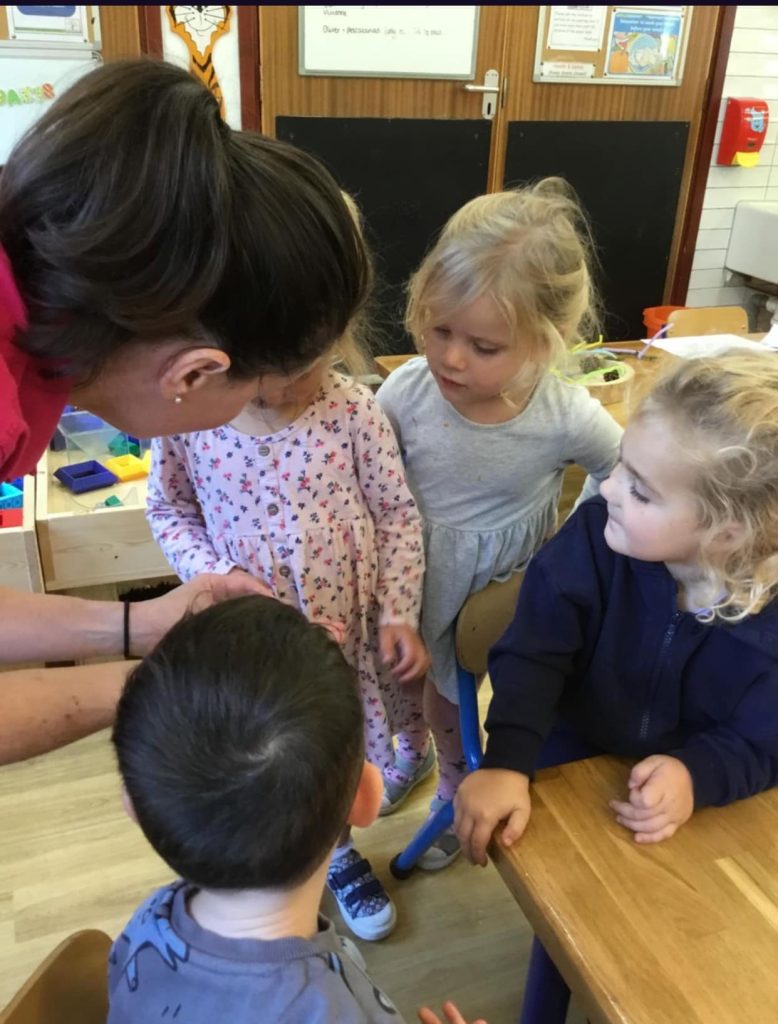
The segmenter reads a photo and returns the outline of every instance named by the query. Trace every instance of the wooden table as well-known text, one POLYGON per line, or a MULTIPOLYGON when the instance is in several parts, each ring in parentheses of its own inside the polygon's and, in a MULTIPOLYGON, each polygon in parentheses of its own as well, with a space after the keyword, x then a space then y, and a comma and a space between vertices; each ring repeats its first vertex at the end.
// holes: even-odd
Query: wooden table
POLYGON ((697 813, 672 839, 653 846, 637 845, 628 831, 616 823, 607 801, 625 794, 630 763, 611 757, 599 757, 541 771, 533 788, 533 811, 525 837, 506 852, 493 843, 491 851, 497 868, 592 1024, 775 1024, 778 1019, 778 788, 724 808, 710 808, 697 813))
MULTIPOLYGON (((639 361, 635 355, 625 355, 623 360, 634 368, 635 374, 626 400, 605 406, 620 426, 625 426, 634 408, 651 387, 657 376, 675 362, 677 357, 653 346, 648 357, 639 361)), ((374 359, 376 372, 385 379, 396 369, 412 358, 416 357, 418 353, 397 355, 379 356, 374 359)), ((635 349, 643 346, 644 341, 608 343, 608 349, 617 350, 621 348, 635 349)), ((760 340, 764 337, 763 333, 744 335, 751 340, 760 340)))

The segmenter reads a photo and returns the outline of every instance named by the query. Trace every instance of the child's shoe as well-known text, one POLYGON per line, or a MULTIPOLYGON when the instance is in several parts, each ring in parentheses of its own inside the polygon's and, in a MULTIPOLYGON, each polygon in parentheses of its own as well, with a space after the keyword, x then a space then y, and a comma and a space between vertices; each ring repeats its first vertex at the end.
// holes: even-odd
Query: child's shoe
POLYGON ((327 885, 335 897, 343 920, 357 936, 366 941, 376 941, 384 938, 392 932, 396 923, 395 907, 378 878, 374 874, 370 864, 354 847, 348 847, 334 854, 327 875, 327 885))
MULTIPOLYGON (((417 866, 423 870, 430 871, 442 870, 451 864, 460 855, 461 847, 452 827, 440 835, 434 842, 418 859, 417 866)), ((431 804, 431 815, 435 814, 438 810, 444 806, 445 802, 436 797, 431 804)))
POLYGON ((386 816, 391 814, 399 808, 414 788, 431 773, 435 766, 436 760, 435 748, 431 742, 424 760, 417 766, 401 757, 396 759, 396 766, 409 780, 404 784, 384 777, 384 791, 379 816, 386 816))

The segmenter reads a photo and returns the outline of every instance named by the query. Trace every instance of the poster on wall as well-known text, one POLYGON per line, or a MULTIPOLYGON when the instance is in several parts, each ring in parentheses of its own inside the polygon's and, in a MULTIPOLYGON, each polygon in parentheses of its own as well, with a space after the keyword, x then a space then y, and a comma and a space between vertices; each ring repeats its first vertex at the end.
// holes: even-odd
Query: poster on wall
POLYGON ((189 71, 207 86, 218 100, 221 114, 225 117, 225 105, 222 89, 213 60, 213 49, 216 41, 229 31, 232 14, 232 6, 220 5, 167 5, 166 10, 171 31, 185 41, 189 58, 189 71))
POLYGON ((475 65, 478 37, 478 6, 377 6, 326 7, 299 6, 299 74, 304 75, 374 77, 434 78, 471 81, 475 76, 475 65))
POLYGON ((238 129, 242 128, 238 10, 235 5, 166 5, 160 8, 163 57, 167 61, 187 69, 207 86, 218 100, 222 116, 231 127, 238 129))
POLYGON ((25 46, 16 41, 0 41, 0 165, 5 163, 14 145, 24 133, 68 87, 99 65, 99 56, 92 46, 83 44, 56 48, 41 43, 25 46))
POLYGON ((548 49, 556 49, 568 51, 590 51, 599 50, 602 45, 603 35, 608 6, 575 6, 555 5, 550 7, 550 17, 548 35, 548 49))
POLYGON ((683 20, 680 12, 665 13, 654 10, 637 10, 633 8, 614 8, 610 22, 607 64, 604 73, 608 77, 629 80, 640 78, 673 79, 680 47, 683 20))
POLYGON ((6 6, 9 39, 42 40, 84 43, 89 41, 86 7, 73 5, 31 5, 27 6, 6 6))
POLYGON ((599 85, 678 86, 681 81, 693 6, 565 6, 539 6, 538 26, 533 81, 546 83, 565 82, 599 85))

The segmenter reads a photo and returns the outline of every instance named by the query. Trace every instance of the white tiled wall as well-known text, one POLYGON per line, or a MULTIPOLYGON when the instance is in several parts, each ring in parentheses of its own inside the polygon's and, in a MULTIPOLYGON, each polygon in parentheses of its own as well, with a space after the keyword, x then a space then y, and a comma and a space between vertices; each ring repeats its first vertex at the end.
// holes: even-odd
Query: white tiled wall
POLYGON ((740 6, 737 10, 719 117, 686 303, 690 306, 742 304, 750 294, 743 286, 729 284, 729 272, 723 268, 736 202, 746 199, 778 199, 778 6, 740 6), (715 163, 726 102, 728 96, 761 98, 768 101, 770 109, 767 137, 756 168, 746 168, 719 166, 715 163))

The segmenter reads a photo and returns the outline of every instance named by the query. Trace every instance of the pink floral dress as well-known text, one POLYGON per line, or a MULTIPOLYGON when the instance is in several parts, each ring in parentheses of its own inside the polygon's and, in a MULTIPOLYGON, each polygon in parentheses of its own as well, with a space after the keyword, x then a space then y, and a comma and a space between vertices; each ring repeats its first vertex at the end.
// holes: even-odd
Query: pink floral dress
POLYGON ((422 712, 403 685, 395 681, 378 657, 378 627, 387 624, 418 625, 424 566, 421 520, 407 484, 392 427, 368 390, 331 371, 315 401, 293 423, 269 436, 250 436, 229 426, 154 440, 146 513, 152 532, 173 569, 184 581, 204 572, 226 573, 238 566, 263 580, 280 600, 297 606, 310 620, 339 623, 345 635, 344 654, 358 673, 365 713, 367 756, 383 771, 395 763, 391 736, 419 723, 422 712))

